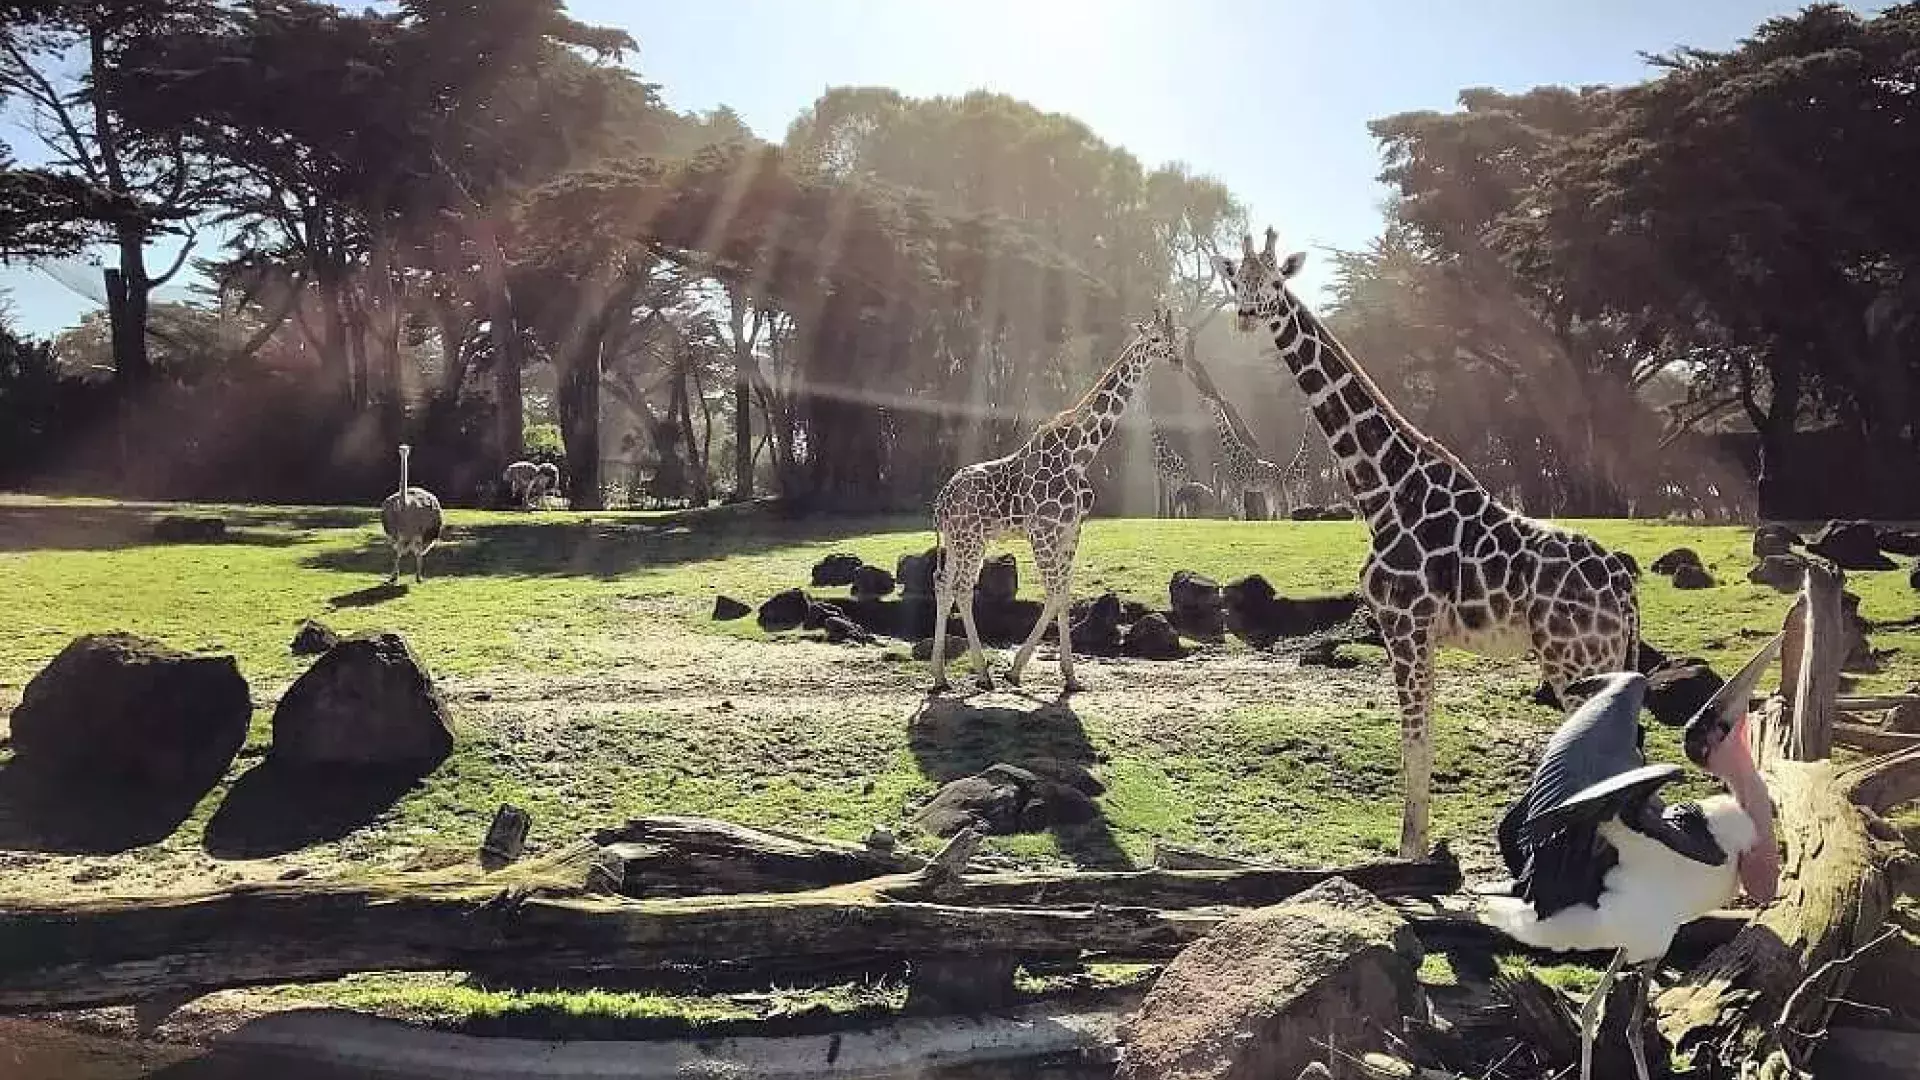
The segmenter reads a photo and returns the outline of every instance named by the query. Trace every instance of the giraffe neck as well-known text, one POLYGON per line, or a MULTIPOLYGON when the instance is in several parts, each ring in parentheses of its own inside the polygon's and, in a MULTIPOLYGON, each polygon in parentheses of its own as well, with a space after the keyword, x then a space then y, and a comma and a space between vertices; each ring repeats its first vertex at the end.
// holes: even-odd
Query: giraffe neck
POLYGON ((1218 437, 1233 472, 1244 474, 1251 473, 1253 463, 1258 460, 1258 453, 1242 439, 1224 405, 1216 399, 1208 398, 1208 403, 1214 415, 1218 437))
POLYGON ((1076 406, 1056 419, 1050 427, 1063 433, 1078 432, 1082 437, 1075 442, 1074 463, 1083 469, 1088 465, 1106 440, 1112 435, 1151 363, 1151 355, 1141 341, 1135 341, 1125 348, 1076 406))
POLYGON ((1400 482, 1415 471, 1425 471, 1430 479, 1441 474, 1452 489, 1480 488, 1465 465, 1438 442, 1417 429, 1399 413, 1323 322, 1296 301, 1289 315, 1270 323, 1274 345, 1298 384, 1351 492, 1375 532, 1398 511, 1397 501, 1389 496, 1400 482))

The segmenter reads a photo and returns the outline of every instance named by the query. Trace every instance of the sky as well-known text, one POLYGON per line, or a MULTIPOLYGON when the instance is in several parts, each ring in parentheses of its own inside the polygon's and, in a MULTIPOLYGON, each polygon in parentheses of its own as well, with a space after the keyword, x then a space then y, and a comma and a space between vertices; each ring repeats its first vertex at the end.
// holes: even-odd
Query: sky
MULTIPOLYGON (((1378 233, 1384 195, 1368 120, 1408 110, 1452 108, 1460 88, 1482 86, 1516 92, 1540 85, 1617 84, 1642 80, 1650 73, 1640 55, 1683 46, 1730 47, 1762 21, 1801 5, 1753 0, 1353 0, 570 0, 569 9, 581 21, 626 28, 640 45, 628 59, 676 110, 703 110, 729 104, 763 138, 778 141, 796 115, 832 86, 878 85, 921 98, 989 88, 1083 120, 1106 141, 1125 147, 1150 167, 1173 160, 1222 180, 1248 207, 1255 232, 1272 225, 1288 249, 1311 252, 1301 283, 1312 293, 1324 285, 1330 262, 1318 250, 1360 248, 1378 233)), ((97 304, 99 271, 71 261, 55 277, 32 268, 0 268, 20 329, 43 335, 69 326, 97 304)), ((162 269, 172 253, 162 250, 149 263, 162 269)), ((13 129, 5 137, 17 146, 29 140, 13 129)))

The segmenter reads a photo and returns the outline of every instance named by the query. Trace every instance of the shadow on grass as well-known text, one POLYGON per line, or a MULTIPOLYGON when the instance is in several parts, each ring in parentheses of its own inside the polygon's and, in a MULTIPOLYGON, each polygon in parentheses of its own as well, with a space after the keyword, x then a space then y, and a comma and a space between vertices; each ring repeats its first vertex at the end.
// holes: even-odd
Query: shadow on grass
POLYGON ((402 583, 384 582, 330 598, 328 604, 335 608, 370 607, 407 595, 409 587, 402 583))
POLYGON ((392 770, 292 767, 268 758, 239 777, 207 825, 203 840, 205 850, 216 859, 268 858, 339 839, 378 818, 421 782, 418 770, 392 770))
MULTIPOLYGON (((1040 703, 1029 709, 976 705, 958 698, 929 698, 910 721, 909 742, 921 773, 941 784, 975 774, 995 763, 1017 764, 1034 758, 1048 758, 1091 769, 1098 759, 1077 713, 1063 701, 1040 703)), ((1086 823, 1054 825, 1051 829, 1062 851, 1083 867, 1098 869, 1132 869, 1132 864, 1102 815, 1086 823)))
MULTIPOLYGON (((719 507, 668 514, 628 515, 614 513, 585 519, 515 521, 451 527, 440 545, 425 557, 426 578, 486 576, 584 576, 610 578, 641 570, 729 556, 758 554, 796 544, 834 540, 897 528, 926 528, 927 522, 910 518, 811 518, 789 521, 754 507, 719 507)), ((383 539, 371 539, 355 549, 318 552, 301 560, 304 567, 351 574, 384 576, 392 569, 392 550, 383 539)))
POLYGON ((184 544, 286 547, 302 542, 302 531, 354 527, 376 521, 377 511, 346 508, 246 507, 193 508, 191 516, 223 519, 227 532, 217 540, 164 539, 154 535, 157 520, 184 509, 175 505, 126 503, 108 505, 0 504, 0 551, 67 550, 111 550, 184 544))
POLYGON ((79 775, 70 770, 50 770, 13 759, 0 768, 0 849, 65 854, 113 855, 163 840, 177 829, 219 779, 219 775, 170 786, 133 782, 117 777, 79 775))

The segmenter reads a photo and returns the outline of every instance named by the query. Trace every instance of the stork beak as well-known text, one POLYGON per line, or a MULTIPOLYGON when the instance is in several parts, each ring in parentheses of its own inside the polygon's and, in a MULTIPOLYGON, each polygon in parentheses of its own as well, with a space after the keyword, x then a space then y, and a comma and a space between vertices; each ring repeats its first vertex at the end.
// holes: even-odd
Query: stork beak
POLYGON ((1685 724, 1683 747, 1686 755, 1695 765, 1723 778, 1729 774, 1714 766, 1715 755, 1738 727, 1741 737, 1738 741, 1742 754, 1746 753, 1745 719, 1749 702, 1760 679, 1780 648, 1785 634, 1775 634, 1741 670, 1719 688, 1694 717, 1685 724))

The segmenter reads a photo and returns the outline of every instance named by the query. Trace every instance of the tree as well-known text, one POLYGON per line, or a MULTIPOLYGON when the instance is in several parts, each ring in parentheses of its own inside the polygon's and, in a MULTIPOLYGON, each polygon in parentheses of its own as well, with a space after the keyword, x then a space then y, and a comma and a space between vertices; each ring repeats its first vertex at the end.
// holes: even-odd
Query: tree
POLYGON ((206 205, 215 177, 176 140, 131 130, 123 118, 130 95, 113 89, 129 55, 153 37, 207 26, 218 14, 214 0, 153 3, 148 0, 10 0, 0 8, 0 92, 26 103, 49 159, 43 169, 7 172, 1 189, 0 234, 16 238, 5 249, 16 255, 56 254, 73 249, 76 239, 105 239, 116 247, 116 264, 105 271, 105 289, 112 328, 115 369, 127 387, 138 386, 148 376, 147 316, 150 293, 178 273, 192 247, 193 221, 206 205), (156 276, 148 272, 145 250, 155 237, 181 233, 187 237, 172 265, 156 276), (59 64, 74 53, 84 57, 83 74, 71 82, 59 73, 59 64), (50 195, 55 200, 23 215, 20 211, 33 197, 50 195))

